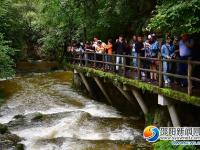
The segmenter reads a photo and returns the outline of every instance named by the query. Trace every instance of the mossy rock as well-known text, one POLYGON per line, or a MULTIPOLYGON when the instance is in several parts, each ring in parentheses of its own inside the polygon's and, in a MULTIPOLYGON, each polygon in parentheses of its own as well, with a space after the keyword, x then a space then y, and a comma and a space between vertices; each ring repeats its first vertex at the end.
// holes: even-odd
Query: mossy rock
POLYGON ((20 140, 22 139, 18 136, 14 134, 6 133, 7 134, 3 134, 5 135, 1 137, 1 140, 8 141, 12 141, 15 146, 18 142, 22 141, 20 140))
POLYGON ((18 149, 17 146, 19 142, 21 142, 22 139, 18 136, 15 134, 11 134, 6 125, 0 124, 0 150, 1 148, 4 149, 13 149, 13 148, 17 150, 24 150, 22 149, 18 149))
POLYGON ((8 127, 6 125, 0 124, 0 134, 4 134, 9 132, 8 129, 8 127))
POLYGON ((19 115, 14 116, 14 119, 24 119, 26 117, 24 116, 19 114, 19 115))
POLYGON ((16 150, 24 150, 25 148, 25 146, 23 144, 19 143, 18 145, 17 143, 16 150))
POLYGON ((14 134, 8 133, 4 133, 6 134, 0 134, 0 146, 3 150, 6 149, 12 149, 16 148, 17 145, 20 141, 21 143, 21 138, 18 136, 14 134))
POLYGON ((39 113, 35 114, 35 116, 30 120, 33 121, 43 121, 48 119, 48 116, 40 113, 39 113))
POLYGON ((26 122, 25 118, 26 120, 25 116, 21 115, 17 115, 13 117, 13 120, 12 120, 7 124, 10 129, 11 126, 11 128, 15 127, 19 127, 24 125, 26 122))

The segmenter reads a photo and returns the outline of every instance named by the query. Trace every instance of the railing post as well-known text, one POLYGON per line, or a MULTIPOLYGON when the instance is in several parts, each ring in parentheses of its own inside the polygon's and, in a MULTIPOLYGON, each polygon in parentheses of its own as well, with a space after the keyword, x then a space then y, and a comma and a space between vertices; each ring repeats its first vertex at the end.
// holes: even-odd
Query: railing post
POLYGON ((141 65, 141 61, 140 56, 141 56, 139 52, 136 59, 137 63, 138 67, 137 65, 138 75, 138 80, 141 80, 141 69, 140 71, 141 65))
POLYGON ((82 60, 82 52, 79 53, 80 59, 80 65, 81 67, 83 63, 82 60))
POLYGON ((188 58, 188 79, 187 77, 188 83, 188 95, 190 96, 192 93, 192 82, 191 78, 192 74, 192 69, 191 58, 188 58))
POLYGON ((123 68, 124 70, 123 75, 126 76, 126 59, 125 55, 127 54, 123 53, 123 68))
POLYGON ((85 66, 88 66, 88 53, 86 52, 84 52, 85 60, 85 66))
POLYGON ((116 56, 114 55, 110 56, 112 57, 112 63, 113 63, 112 67, 112 71, 115 71, 116 69, 116 56))
POLYGON ((163 69, 163 63, 161 55, 161 53, 158 53, 159 69, 159 87, 162 88, 163 86, 163 73, 162 75, 163 69))
POLYGON ((96 69, 96 51, 94 51, 94 66, 96 69))
POLYGON ((102 55, 103 65, 103 70, 105 70, 105 59, 106 61, 105 57, 105 53, 103 51, 102 55))

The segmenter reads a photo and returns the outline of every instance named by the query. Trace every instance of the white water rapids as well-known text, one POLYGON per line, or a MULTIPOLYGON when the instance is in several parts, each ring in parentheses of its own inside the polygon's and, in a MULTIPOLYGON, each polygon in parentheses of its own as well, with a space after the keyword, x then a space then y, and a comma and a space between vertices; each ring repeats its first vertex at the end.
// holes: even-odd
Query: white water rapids
POLYGON ((104 104, 84 97, 71 89, 71 81, 72 79, 68 72, 64 73, 55 73, 53 75, 43 74, 16 78, 10 81, 8 87, 8 82, 4 83, 8 90, 10 87, 17 89, 14 93, 10 94, 7 98, 7 102, 0 109, 0 123, 7 124, 10 128, 11 132, 23 138, 22 142, 25 146, 27 150, 88 150, 92 149, 96 150, 121 150, 132 149, 135 145, 136 137, 141 137, 142 134, 140 129, 134 128, 130 122, 134 122, 134 119, 129 118, 122 115, 114 108, 104 104), (33 122, 30 118, 39 113, 43 114, 48 117, 47 121, 33 122), (25 118, 24 123, 19 125, 11 123, 16 121, 15 115, 23 115, 25 118), (62 74, 62 79, 60 79, 61 74, 62 74), (65 79, 63 77, 66 73, 65 79), (18 87, 11 87, 16 85, 18 87))

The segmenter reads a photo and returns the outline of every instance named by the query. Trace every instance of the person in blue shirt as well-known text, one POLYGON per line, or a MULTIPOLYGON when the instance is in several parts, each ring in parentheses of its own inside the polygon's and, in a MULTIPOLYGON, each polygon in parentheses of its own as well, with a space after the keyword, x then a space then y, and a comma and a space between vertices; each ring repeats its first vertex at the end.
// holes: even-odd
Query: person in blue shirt
MULTIPOLYGON (((149 51, 150 49, 150 57, 153 58, 157 58, 159 50, 159 43, 156 39, 155 35, 153 34, 150 39, 150 41, 151 45, 149 51)), ((153 60, 152 60, 150 64, 150 69, 156 71, 157 65, 157 61, 153 60)), ((157 74, 153 72, 151 72, 150 75, 150 79, 153 81, 157 81, 157 74)))
MULTIPOLYGON (((180 60, 186 60, 193 55, 191 55, 192 53, 192 49, 194 45, 194 41, 191 39, 190 39, 188 34, 186 33, 184 34, 182 34, 181 39, 179 43, 179 48, 180 60)), ((186 75, 187 73, 187 64, 183 63, 180 63, 179 66, 179 74, 182 75, 186 75)), ((183 87, 187 86, 187 80, 183 79, 182 81, 181 79, 181 87, 183 87)))
MULTIPOLYGON (((166 40, 165 44, 162 45, 161 50, 161 55, 163 59, 171 59, 173 58, 175 53, 174 48, 175 47, 171 44, 171 40, 169 36, 166 40)), ((164 73, 168 73, 170 71, 171 67, 171 63, 167 62, 168 61, 163 61, 163 71, 164 73)), ((163 75, 165 84, 166 86, 170 84, 170 80, 168 76, 167 75, 163 75)))

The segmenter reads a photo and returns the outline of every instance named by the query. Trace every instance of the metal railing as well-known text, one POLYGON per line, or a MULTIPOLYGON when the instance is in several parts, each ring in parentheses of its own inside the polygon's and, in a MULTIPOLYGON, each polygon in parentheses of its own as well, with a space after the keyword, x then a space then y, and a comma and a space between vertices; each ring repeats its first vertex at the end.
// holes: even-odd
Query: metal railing
POLYGON ((157 58, 145 57, 141 57, 139 52, 137 57, 136 57, 129 55, 122 55, 114 54, 110 55, 105 53, 101 53, 91 52, 91 50, 85 51, 86 52, 75 53, 73 59, 73 63, 78 63, 82 66, 91 67, 93 67, 97 69, 101 69, 105 71, 109 71, 113 72, 114 71, 116 66, 119 66, 122 73, 119 75, 126 76, 127 69, 128 70, 133 70, 133 69, 137 71, 136 76, 134 74, 133 78, 137 76, 137 80, 141 80, 141 72, 152 73, 156 73, 158 78, 156 85, 157 84, 161 89, 163 86, 163 75, 168 75, 166 76, 172 77, 176 79, 187 80, 187 92, 190 97, 192 93, 193 82, 199 82, 200 84, 200 78, 192 76, 193 66, 194 65, 200 65, 200 61, 194 61, 190 59, 192 58, 188 58, 188 60, 168 59, 166 59, 162 58, 161 54, 159 53, 157 58), (178 63, 187 64, 187 71, 186 75, 182 75, 175 73, 169 73, 163 72, 163 63, 164 61, 170 63, 178 63), (156 61, 157 63, 157 69, 155 70, 150 69, 146 67, 144 67, 145 62, 148 61, 156 61), (126 63, 127 58, 128 59, 136 59, 137 61, 137 68, 132 65, 126 63), (123 63, 119 64, 116 63, 116 57, 120 57, 123 58, 123 63), (108 57, 108 56, 112 58, 112 61, 108 62, 105 58, 108 57), (105 66, 110 66, 111 69, 107 70, 105 66), (100 59, 96 58, 100 56, 100 59))

